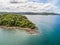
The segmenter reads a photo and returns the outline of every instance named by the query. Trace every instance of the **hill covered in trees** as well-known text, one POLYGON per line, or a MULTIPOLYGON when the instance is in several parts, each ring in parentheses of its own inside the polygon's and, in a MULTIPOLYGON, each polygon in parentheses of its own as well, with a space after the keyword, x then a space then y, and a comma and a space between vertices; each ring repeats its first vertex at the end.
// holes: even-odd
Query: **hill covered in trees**
POLYGON ((4 14, 11 13, 18 14, 29 15, 60 15, 60 13, 48 12, 0 12, 0 14, 4 14))
POLYGON ((19 14, 13 14, 9 13, 7 14, 0 14, 0 26, 13 27, 13 26, 16 27, 26 28, 35 29, 36 28, 35 24, 30 21, 29 21, 27 17, 19 14))

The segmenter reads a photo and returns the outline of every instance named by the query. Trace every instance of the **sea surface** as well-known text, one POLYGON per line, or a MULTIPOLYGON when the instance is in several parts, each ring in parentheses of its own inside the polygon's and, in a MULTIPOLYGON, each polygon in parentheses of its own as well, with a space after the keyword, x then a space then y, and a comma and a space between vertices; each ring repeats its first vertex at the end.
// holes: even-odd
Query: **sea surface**
POLYGON ((38 30, 40 33, 36 35, 32 35, 27 33, 27 32, 19 30, 9 30, 1 29, 0 27, 0 45, 60 45, 60 15, 47 15, 49 16, 43 15, 45 16, 39 15, 24 15, 27 16, 28 19, 34 23, 35 23, 39 30, 38 30))

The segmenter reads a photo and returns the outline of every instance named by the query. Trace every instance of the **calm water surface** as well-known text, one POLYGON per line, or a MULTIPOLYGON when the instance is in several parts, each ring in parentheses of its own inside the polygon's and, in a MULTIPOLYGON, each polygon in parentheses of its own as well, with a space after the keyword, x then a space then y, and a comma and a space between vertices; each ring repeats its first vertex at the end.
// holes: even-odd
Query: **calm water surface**
POLYGON ((25 32, 26 31, 16 30, 5 30, 0 28, 0 45, 60 45, 60 16, 58 15, 51 15, 47 16, 35 15, 26 15, 29 19, 30 20, 34 23, 35 23, 38 28, 39 28, 39 32, 41 32, 37 35, 31 35, 25 32))

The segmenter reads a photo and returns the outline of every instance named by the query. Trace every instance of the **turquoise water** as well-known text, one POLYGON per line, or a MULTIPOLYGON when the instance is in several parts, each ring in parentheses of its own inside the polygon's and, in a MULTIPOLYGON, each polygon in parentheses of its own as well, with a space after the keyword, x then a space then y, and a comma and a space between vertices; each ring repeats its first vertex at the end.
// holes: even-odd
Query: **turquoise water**
POLYGON ((44 16, 36 15, 30 16, 32 15, 26 15, 29 19, 30 20, 36 24, 37 27, 38 25, 39 31, 40 33, 37 35, 31 35, 25 32, 26 31, 16 30, 5 30, 0 28, 0 45, 60 45, 60 16, 58 15, 54 15, 44 16))

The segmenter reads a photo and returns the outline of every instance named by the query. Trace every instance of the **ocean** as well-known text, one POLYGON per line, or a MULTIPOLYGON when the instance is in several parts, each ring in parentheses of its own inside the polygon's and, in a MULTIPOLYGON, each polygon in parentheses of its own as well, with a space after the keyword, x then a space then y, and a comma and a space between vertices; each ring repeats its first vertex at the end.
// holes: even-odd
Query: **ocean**
POLYGON ((27 33, 27 32, 19 30, 5 30, 0 28, 0 45, 60 45, 60 15, 47 15, 49 16, 45 15, 41 16, 43 15, 25 15, 28 19, 34 23, 35 23, 38 28, 38 30, 40 33, 36 35, 32 35, 27 33))

